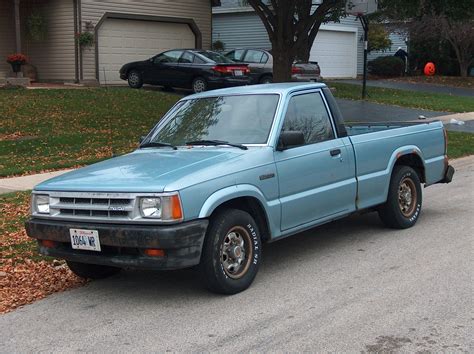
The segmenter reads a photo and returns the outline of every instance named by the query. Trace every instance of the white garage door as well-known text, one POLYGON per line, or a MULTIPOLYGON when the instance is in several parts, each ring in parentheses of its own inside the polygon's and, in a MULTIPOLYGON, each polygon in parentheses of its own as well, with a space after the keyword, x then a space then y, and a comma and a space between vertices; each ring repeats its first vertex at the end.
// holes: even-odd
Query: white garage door
POLYGON ((98 31, 99 68, 99 77, 100 83, 115 84, 124 84, 125 82, 119 78, 119 70, 123 64, 134 61, 147 59, 163 51, 176 48, 195 48, 195 37, 188 24, 182 24, 133 20, 116 19, 106 19, 98 31))
POLYGON ((310 60, 318 62, 321 69, 321 76, 324 78, 355 78, 357 74, 357 37, 356 32, 351 32, 327 30, 320 30, 318 33, 310 53, 310 60))

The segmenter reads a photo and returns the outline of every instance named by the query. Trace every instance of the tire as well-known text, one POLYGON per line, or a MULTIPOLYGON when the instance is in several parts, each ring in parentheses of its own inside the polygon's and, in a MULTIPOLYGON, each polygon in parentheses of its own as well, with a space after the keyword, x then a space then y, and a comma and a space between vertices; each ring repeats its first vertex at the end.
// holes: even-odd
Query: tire
POLYGON ((246 212, 235 209, 228 209, 213 216, 210 223, 203 247, 203 251, 199 268, 200 275, 205 286, 212 292, 229 295, 238 293, 248 288, 252 283, 257 273, 261 260, 261 239, 257 224, 253 218, 246 212))
POLYGON ((128 83, 131 88, 138 89, 142 87, 143 85, 143 80, 142 76, 138 71, 134 70, 133 70, 129 72, 128 77, 128 83))
POLYGON ((393 170, 389 187, 387 202, 378 209, 379 216, 384 224, 390 228, 401 229, 412 227, 417 221, 421 211, 422 203, 422 190, 419 176, 411 167, 405 166, 395 166, 393 170))
POLYGON ((207 91, 208 85, 206 80, 202 77, 197 77, 193 80, 192 85, 192 90, 194 93, 198 93, 202 92, 207 91))
POLYGON ((77 262, 67 261, 66 262, 69 268, 73 273, 82 278, 96 279, 100 279, 108 277, 117 273, 121 271, 121 268, 114 267, 101 265, 81 263, 77 262))
POLYGON ((266 75, 262 77, 261 77, 259 81, 260 84, 266 84, 273 83, 273 77, 270 75, 266 75))

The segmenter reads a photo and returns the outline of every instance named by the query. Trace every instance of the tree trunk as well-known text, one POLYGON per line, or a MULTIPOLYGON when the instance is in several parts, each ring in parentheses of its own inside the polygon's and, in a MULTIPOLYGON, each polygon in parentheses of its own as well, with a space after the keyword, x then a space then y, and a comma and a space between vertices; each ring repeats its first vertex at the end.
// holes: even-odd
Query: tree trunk
POLYGON ((275 47, 272 51, 273 59, 273 82, 287 82, 291 81, 291 68, 294 60, 294 56, 288 50, 282 49, 275 49, 275 47))
POLYGON ((309 35, 307 39, 306 37, 302 44, 298 49, 297 56, 297 60, 304 62, 309 62, 310 55, 310 51, 312 46, 312 43, 309 43, 309 35))
POLYGON ((469 62, 469 60, 464 60, 459 62, 460 68, 460 76, 464 78, 468 76, 469 62))

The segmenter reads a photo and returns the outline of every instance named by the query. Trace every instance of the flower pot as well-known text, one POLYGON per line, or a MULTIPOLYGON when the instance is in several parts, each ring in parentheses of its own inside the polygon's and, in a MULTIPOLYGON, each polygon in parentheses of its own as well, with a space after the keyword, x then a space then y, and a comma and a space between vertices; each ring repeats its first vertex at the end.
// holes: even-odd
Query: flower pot
POLYGON ((22 63, 20 62, 11 62, 10 64, 12 68, 12 71, 15 73, 17 73, 21 71, 21 67, 22 63))

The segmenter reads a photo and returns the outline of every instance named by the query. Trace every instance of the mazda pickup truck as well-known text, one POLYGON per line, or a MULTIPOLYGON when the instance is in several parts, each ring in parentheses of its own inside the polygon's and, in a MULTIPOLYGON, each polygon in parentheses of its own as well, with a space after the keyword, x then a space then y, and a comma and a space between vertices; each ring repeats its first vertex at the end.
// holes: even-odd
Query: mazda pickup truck
POLYGON ((38 241, 40 254, 65 259, 70 269, 80 277, 103 278, 125 268, 155 269, 160 270, 194 267, 209 290, 230 295, 245 290, 253 282, 262 260, 262 243, 274 241, 361 211, 376 211, 386 226, 399 229, 415 226, 422 207, 422 186, 451 182, 454 172, 447 159, 447 137, 441 122, 420 123, 345 124, 331 92, 323 83, 283 83, 223 89, 187 96, 178 101, 141 142, 136 151, 61 175, 37 185, 32 192, 31 218, 26 222, 27 234, 38 241))

